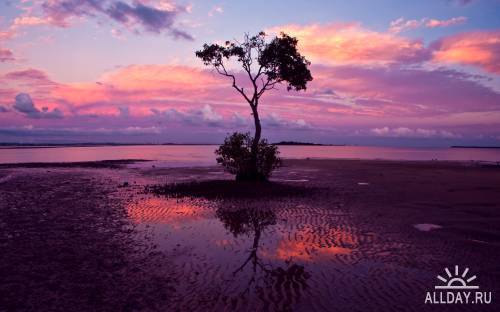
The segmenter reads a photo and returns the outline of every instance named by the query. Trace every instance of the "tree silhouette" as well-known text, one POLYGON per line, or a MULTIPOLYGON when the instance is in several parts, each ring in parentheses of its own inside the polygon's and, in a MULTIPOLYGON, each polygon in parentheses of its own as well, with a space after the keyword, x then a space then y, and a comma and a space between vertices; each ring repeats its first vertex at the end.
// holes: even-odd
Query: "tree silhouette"
POLYGON ((231 78, 233 87, 249 104, 254 118, 255 132, 251 148, 252 154, 251 163, 256 172, 258 146, 261 136, 262 129, 258 111, 259 100, 265 92, 274 89, 279 84, 285 84, 288 91, 293 90, 299 91, 306 89, 307 83, 313 79, 308 68, 310 63, 297 49, 298 40, 284 33, 273 38, 270 42, 266 42, 266 35, 263 31, 254 36, 245 35, 243 42, 233 41, 226 41, 225 45, 213 44, 204 44, 202 50, 196 51, 196 56, 202 60, 206 66, 212 66, 219 74, 231 78), (236 74, 229 71, 228 64, 234 58, 242 67, 245 75, 249 78, 251 84, 250 91, 245 91, 244 87, 238 85, 236 74))

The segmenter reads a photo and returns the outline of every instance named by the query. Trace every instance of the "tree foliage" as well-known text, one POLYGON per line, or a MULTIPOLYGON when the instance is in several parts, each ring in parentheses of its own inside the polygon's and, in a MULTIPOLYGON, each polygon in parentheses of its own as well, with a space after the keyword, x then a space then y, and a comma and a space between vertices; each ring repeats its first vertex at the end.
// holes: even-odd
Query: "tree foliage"
POLYGON ((226 138, 224 142, 215 152, 217 156, 217 162, 225 167, 230 173, 235 174, 237 180, 267 180, 273 170, 277 168, 281 163, 277 146, 268 143, 265 139, 260 140, 257 149, 257 159, 255 169, 252 162, 252 147, 253 139, 249 133, 240 133, 236 132, 226 138))
POLYGON ((262 32, 255 36, 246 35, 243 43, 226 41, 225 45, 213 44, 204 44, 203 49, 196 52, 196 56, 202 60, 205 65, 214 67, 219 74, 232 78, 233 87, 245 98, 250 105, 257 105, 259 99, 266 91, 275 88, 276 84, 285 83, 288 90, 294 90, 298 91, 306 89, 307 83, 313 79, 308 68, 310 62, 303 56, 299 52, 297 48, 298 40, 284 33, 274 38, 269 42, 265 41, 266 34, 262 32), (246 94, 244 88, 237 85, 236 76, 228 71, 226 61, 234 57, 240 63, 247 74, 253 86, 253 92, 246 94), (253 67, 257 65, 254 72, 253 67))

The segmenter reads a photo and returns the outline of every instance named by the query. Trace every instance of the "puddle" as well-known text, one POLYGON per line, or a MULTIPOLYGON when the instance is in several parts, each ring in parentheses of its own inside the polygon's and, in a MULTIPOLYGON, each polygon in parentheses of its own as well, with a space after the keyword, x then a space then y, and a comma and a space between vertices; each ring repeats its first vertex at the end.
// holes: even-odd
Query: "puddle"
POLYGON ((314 201, 300 201, 296 204, 287 201, 273 200, 266 201, 226 200, 217 201, 182 199, 169 199, 147 195, 129 204, 127 208, 130 217, 140 229, 144 230, 173 263, 172 273, 176 283, 176 294, 172 300, 172 308, 183 310, 237 310, 241 311, 272 310, 278 311, 300 309, 301 305, 308 310, 323 310, 334 305, 348 309, 352 296, 366 288, 366 283, 370 283, 370 276, 376 274, 378 282, 394 277, 387 276, 383 261, 393 256, 392 251, 380 256, 380 251, 397 249, 373 244, 373 235, 358 229, 352 225, 349 214, 338 209, 313 205, 314 201))
POLYGON ((441 229, 442 227, 442 226, 434 224, 429 224, 425 223, 423 224, 415 224, 414 227, 420 231, 422 231, 426 232, 431 231, 437 229, 441 229))
POLYGON ((307 179, 275 179, 275 181, 286 182, 309 182, 309 180, 307 179))
POLYGON ((0 183, 3 183, 7 181, 13 177, 13 175, 12 174, 8 174, 2 177, 0 177, 0 183))

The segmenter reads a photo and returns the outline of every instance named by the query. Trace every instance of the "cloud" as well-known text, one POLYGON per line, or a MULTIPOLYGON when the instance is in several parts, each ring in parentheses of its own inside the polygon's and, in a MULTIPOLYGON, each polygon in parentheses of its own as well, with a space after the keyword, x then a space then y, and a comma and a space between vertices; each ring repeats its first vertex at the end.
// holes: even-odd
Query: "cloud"
POLYGON ((304 129, 308 129, 312 127, 303 119, 291 120, 285 119, 281 117, 277 114, 276 113, 272 113, 262 118, 262 122, 263 126, 273 128, 280 128, 297 129, 297 130, 304 129))
MULTIPOLYGON (((500 115, 500 93, 484 84, 492 84, 484 77, 444 68, 434 69, 396 64, 387 66, 366 66, 351 64, 331 66, 312 64, 311 70, 315 79, 310 84, 306 93, 287 92, 284 88, 267 93, 262 100, 260 110, 264 127, 272 133, 286 133, 305 134, 314 131, 342 131, 342 137, 359 129, 380 129, 386 126, 392 129, 402 128, 432 130, 445 130, 455 134, 487 133, 500 131, 498 122, 500 115)), ((224 133, 236 127, 253 128, 253 123, 248 105, 230 86, 230 82, 208 70, 185 66, 159 65, 135 65, 117 69, 105 74, 96 82, 66 84, 54 82, 42 71, 36 69, 10 72, 0 77, 0 105, 11 105, 6 102, 1 102, 2 98, 12 98, 21 90, 37 99, 35 107, 62 107, 69 112, 57 125, 78 126, 93 130, 106 126, 111 129, 160 125, 171 131, 179 131, 194 136, 197 131, 224 133), (126 118, 120 117, 120 110, 125 114, 128 107, 130 115, 126 118), (30 82, 40 81, 40 86, 30 82)), ((23 113, 3 115, 1 122, 10 125, 26 124, 26 118, 40 117, 32 122, 36 127, 50 123, 35 112, 29 116, 23 113)), ((394 132, 403 135, 405 130, 401 129, 394 132)), ((418 131, 421 138, 426 131, 418 131)))
POLYGON ((431 28, 442 27, 446 27, 465 23, 468 18, 461 16, 459 17, 454 17, 447 20, 442 20, 426 18, 423 18, 419 20, 406 20, 402 17, 396 20, 391 22, 390 25, 389 32, 394 33, 399 33, 408 30, 410 30, 422 27, 431 28))
POLYGON ((272 33, 277 33, 282 31, 298 38, 299 42, 299 47, 305 56, 313 60, 329 64, 377 64, 400 63, 415 63, 420 62, 429 58, 428 52, 421 40, 412 40, 389 33, 382 33, 370 30, 363 27, 357 23, 346 23, 342 24, 316 24, 300 26, 294 24, 275 27, 267 30, 272 33))
POLYGON ((110 32, 113 37, 119 40, 124 40, 126 39, 122 31, 118 29, 113 28, 110 32))
POLYGON ((187 11, 186 7, 178 6, 171 2, 162 2, 156 7, 147 5, 145 1, 135 1, 131 4, 123 1, 111 0, 105 0, 101 1, 93 0, 52 0, 43 2, 42 7, 44 14, 44 18, 33 17, 29 16, 19 20, 19 22, 25 25, 32 24, 49 24, 60 27, 68 27, 72 19, 82 17, 107 17, 133 31, 136 32, 144 31, 152 33, 160 33, 167 32, 174 37, 183 39, 192 40, 192 36, 174 26, 174 21, 179 14, 187 11))
POLYGON ((37 108, 36 108, 29 94, 25 93, 19 93, 15 98, 15 102, 13 108, 17 111, 23 114, 29 118, 39 119, 40 118, 62 118, 63 114, 58 108, 54 108, 51 112, 47 107, 43 107, 41 111, 37 108))
POLYGON ((34 16, 19 16, 14 19, 13 24, 14 28, 21 26, 33 26, 46 25, 51 24, 51 19, 46 19, 34 16))
POLYGON ((156 126, 148 126, 144 127, 140 126, 127 126, 129 127, 119 128, 99 128, 91 130, 87 132, 91 132, 99 134, 134 134, 157 134, 161 133, 161 128, 156 126))
POLYGON ((434 51, 433 60, 440 62, 449 62, 477 66, 488 72, 500 74, 500 30, 493 31, 480 31, 461 33, 443 38, 433 43, 432 46, 434 51))
POLYGON ((333 65, 382 66, 390 66, 423 65, 431 61, 435 64, 443 66, 453 63, 476 66, 490 73, 500 73, 500 30, 464 32, 438 39, 427 46, 420 40, 415 40, 403 37, 397 33, 404 30, 420 27, 442 27, 459 24, 466 21, 466 17, 455 17, 447 20, 439 20, 426 18, 419 20, 409 20, 399 19, 391 23, 391 29, 387 32, 378 32, 363 28, 359 23, 330 24, 288 25, 274 27, 266 31, 274 34, 283 31, 298 38, 301 52, 314 63, 333 65))
POLYGON ((213 7, 212 8, 208 13, 208 16, 212 17, 216 14, 222 14, 224 11, 222 6, 215 6, 213 7))
POLYGON ((51 80, 45 72, 37 69, 29 68, 29 69, 10 72, 4 75, 4 78, 9 79, 7 80, 22 82, 32 84, 39 86, 43 85, 44 86, 53 85, 57 84, 51 80))
POLYGON ((468 74, 458 71, 441 68, 433 70, 427 70, 416 68, 386 67, 375 67, 367 68, 350 65, 343 66, 312 66, 314 79, 310 89, 314 93, 314 98, 321 102, 331 103, 333 109, 342 109, 345 114, 360 114, 374 116, 428 116, 462 112, 496 111, 500 109, 500 93, 482 84, 481 77, 468 74), (320 90, 331 90, 335 90, 335 95, 322 94, 320 90))
POLYGON ((426 138, 438 137, 443 138, 457 138, 461 136, 448 131, 444 130, 426 129, 419 128, 415 129, 407 128, 409 127, 405 127, 391 128, 386 126, 384 127, 371 129, 369 132, 377 136, 396 137, 403 137, 426 138))
POLYGON ((198 109, 191 109, 186 111, 182 111, 174 108, 172 108, 162 111, 158 109, 154 108, 150 109, 154 116, 161 117, 165 117, 167 120, 172 121, 180 122, 192 125, 199 125, 220 126, 222 121, 223 121, 223 117, 214 110, 209 104, 205 104, 205 105, 198 109))
POLYGON ((52 97, 64 99, 79 109, 85 109, 87 113, 101 113, 106 110, 109 114, 115 114, 118 105, 134 105, 134 112, 141 113, 140 109, 135 110, 142 105, 147 106, 142 110, 143 114, 149 113, 149 107, 155 107, 156 103, 161 102, 163 107, 168 106, 177 107, 186 103, 205 103, 217 97, 228 89, 232 92, 229 88, 221 90, 220 86, 229 87, 226 81, 208 71, 193 67, 169 65, 132 65, 104 74, 97 83, 78 83, 61 85, 53 89, 52 97))
POLYGON ((209 123, 218 123, 222 120, 222 116, 215 112, 211 106, 207 104, 202 107, 202 109, 198 112, 200 113, 203 120, 209 123))
POLYGON ((4 113, 9 111, 7 108, 1 105, 0 106, 0 113, 4 113))
POLYGON ((26 114, 30 114, 39 113, 39 110, 35 108, 35 107, 31 98, 29 94, 23 93, 19 93, 15 98, 15 103, 13 107, 16 110, 22 113, 26 114))
POLYGON ((454 4, 460 6, 465 6, 470 4, 476 1, 474 0, 445 0, 449 3, 454 4))
POLYGON ((14 61, 15 59, 12 51, 9 49, 0 48, 0 62, 5 62, 14 61))
POLYGON ((120 106, 119 108, 118 106, 119 116, 122 117, 129 117, 130 115, 130 110, 128 106, 120 106))
POLYGON ((447 20, 444 20, 430 19, 425 22, 425 26, 429 28, 442 27, 447 27, 449 26, 462 24, 466 22, 468 18, 461 16, 459 17, 454 17, 447 20))
POLYGON ((237 112, 233 112, 232 115, 231 119, 235 126, 240 127, 246 126, 250 126, 251 125, 251 121, 250 118, 244 116, 237 112))
POLYGON ((10 28, 6 30, 0 30, 0 41, 2 41, 10 39, 14 37, 15 37, 16 33, 13 29, 10 28))

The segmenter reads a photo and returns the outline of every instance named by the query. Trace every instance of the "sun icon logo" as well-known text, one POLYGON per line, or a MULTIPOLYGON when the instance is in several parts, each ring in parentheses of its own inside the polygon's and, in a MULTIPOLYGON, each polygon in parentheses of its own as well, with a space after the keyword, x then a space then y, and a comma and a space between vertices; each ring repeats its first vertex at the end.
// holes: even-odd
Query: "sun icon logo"
POLYGON ((459 274, 459 270, 458 265, 455 265, 454 275, 452 275, 449 269, 445 267, 445 271, 447 275, 447 278, 438 275, 437 278, 442 281, 446 285, 441 285, 435 286, 435 289, 479 289, 479 286, 471 285, 467 284, 471 282, 476 279, 476 274, 468 278, 466 277, 469 270, 469 268, 465 268, 462 274, 459 274))

